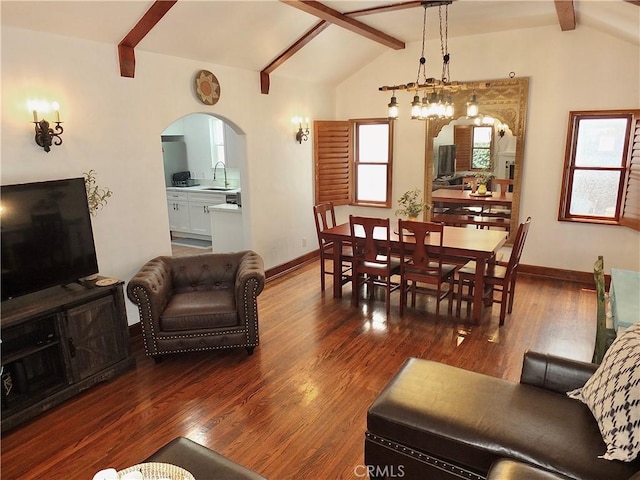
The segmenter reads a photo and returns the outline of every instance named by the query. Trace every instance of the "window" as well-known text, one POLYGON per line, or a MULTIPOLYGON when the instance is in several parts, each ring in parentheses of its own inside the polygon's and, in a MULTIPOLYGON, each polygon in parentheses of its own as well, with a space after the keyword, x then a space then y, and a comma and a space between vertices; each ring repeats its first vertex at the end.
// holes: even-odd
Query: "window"
POLYGON ((491 148, 493 132, 493 126, 474 126, 473 129, 472 165, 473 170, 477 169, 488 170, 492 169, 491 160, 491 148))
POLYGON ((388 120, 375 119, 377 120, 357 120, 353 122, 355 138, 354 171, 355 182, 353 192, 353 203, 357 205, 382 206, 391 207, 391 201, 392 137, 392 123, 388 120))
POLYGON ((639 216, 638 195, 640 191, 639 147, 640 127, 637 120, 640 110, 619 110, 611 111, 570 112, 561 198, 558 220, 594 223, 627 225, 637 229, 639 216))
POLYGON ((336 205, 350 204, 365 206, 391 207, 392 160, 393 144, 393 123, 386 119, 364 119, 345 121, 314 121, 315 198, 316 203, 331 201, 336 205))
POLYGON ((212 120, 211 138, 212 158, 212 164, 215 166, 218 161, 226 164, 225 145, 224 122, 214 117, 212 120))
POLYGON ((491 155, 491 147, 493 139, 494 126, 458 125, 454 125, 454 142, 457 147, 456 152, 456 171, 483 170, 492 170, 491 155))

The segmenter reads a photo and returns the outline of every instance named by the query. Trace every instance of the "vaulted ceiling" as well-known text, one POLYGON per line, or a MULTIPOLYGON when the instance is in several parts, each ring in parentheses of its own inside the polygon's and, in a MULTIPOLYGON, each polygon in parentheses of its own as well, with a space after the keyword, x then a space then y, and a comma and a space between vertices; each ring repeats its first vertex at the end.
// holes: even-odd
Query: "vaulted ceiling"
MULTIPOLYGON (((390 48, 398 49, 421 38, 423 10, 419 1, 357 0, 337 0, 319 2, 302 0, 161 1, 4 1, 0 2, 2 26, 10 26, 106 43, 119 50, 120 69, 123 76, 134 76, 136 66, 133 62, 136 51, 152 52, 256 71, 263 93, 268 93, 270 73, 311 81, 332 84, 339 82, 390 48)), ((560 30, 571 30, 585 25, 640 46, 640 1, 608 0, 545 0, 515 1, 456 0, 449 6, 449 37, 476 35, 492 32, 554 25, 560 30)), ((427 38, 438 37, 438 9, 428 8, 427 38)))

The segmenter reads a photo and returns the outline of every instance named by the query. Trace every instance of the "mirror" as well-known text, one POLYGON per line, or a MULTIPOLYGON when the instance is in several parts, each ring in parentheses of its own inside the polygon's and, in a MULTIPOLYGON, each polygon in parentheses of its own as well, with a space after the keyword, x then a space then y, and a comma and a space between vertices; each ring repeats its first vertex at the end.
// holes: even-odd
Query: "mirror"
POLYGON ((462 115, 457 120, 445 119, 428 120, 426 125, 425 166, 424 191, 427 203, 431 203, 431 194, 434 177, 434 155, 438 155, 439 145, 453 144, 453 130, 455 124, 462 125, 474 122, 464 117, 467 102, 472 93, 476 93, 480 115, 493 118, 495 122, 493 128, 494 135, 491 162, 497 178, 514 178, 512 213, 510 231, 513 235, 517 230, 518 223, 525 135, 525 127, 529 85, 529 77, 472 82, 467 82, 451 95, 456 111, 462 115), (504 136, 500 137, 500 125, 507 125, 504 136))

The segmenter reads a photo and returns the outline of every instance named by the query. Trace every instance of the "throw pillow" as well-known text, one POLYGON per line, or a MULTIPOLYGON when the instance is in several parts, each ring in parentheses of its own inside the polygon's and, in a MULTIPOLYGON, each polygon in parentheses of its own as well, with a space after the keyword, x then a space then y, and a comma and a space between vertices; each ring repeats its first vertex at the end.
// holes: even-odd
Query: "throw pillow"
POLYGON ((610 460, 632 461, 640 454, 640 323, 630 327, 618 337, 614 341, 607 351, 600 366, 583 387, 566 393, 572 398, 578 399, 587 405, 597 421, 603 440, 607 447, 606 453, 599 458, 610 460))

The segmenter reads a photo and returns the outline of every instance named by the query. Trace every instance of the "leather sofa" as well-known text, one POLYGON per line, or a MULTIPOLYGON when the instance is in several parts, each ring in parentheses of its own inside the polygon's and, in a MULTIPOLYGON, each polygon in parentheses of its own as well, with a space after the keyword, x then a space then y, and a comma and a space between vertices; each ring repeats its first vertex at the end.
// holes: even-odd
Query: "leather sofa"
POLYGON ((200 480, 212 479, 221 480, 266 480, 266 478, 255 472, 185 437, 177 437, 165 445, 144 461, 145 463, 150 462, 166 463, 180 466, 192 474, 195 479, 200 480))
POLYGON ((392 478, 441 480, 450 479, 482 480, 487 478, 504 480, 522 478, 593 480, 627 480, 640 477, 640 457, 631 462, 605 460, 598 457, 606 451, 597 423, 587 406, 566 396, 566 392, 583 386, 596 369, 597 365, 527 351, 524 358, 520 384, 468 371, 436 362, 414 358, 409 358, 368 409, 364 449, 365 461, 372 479, 392 478), (521 476, 526 469, 530 475, 521 476))
POLYGON ((244 347, 250 355, 259 342, 257 298, 264 288, 265 276, 262 258, 252 250, 232 253, 190 255, 177 257, 163 256, 157 257, 146 263, 127 285, 128 298, 138 306, 146 355, 159 361, 163 354, 244 347))

